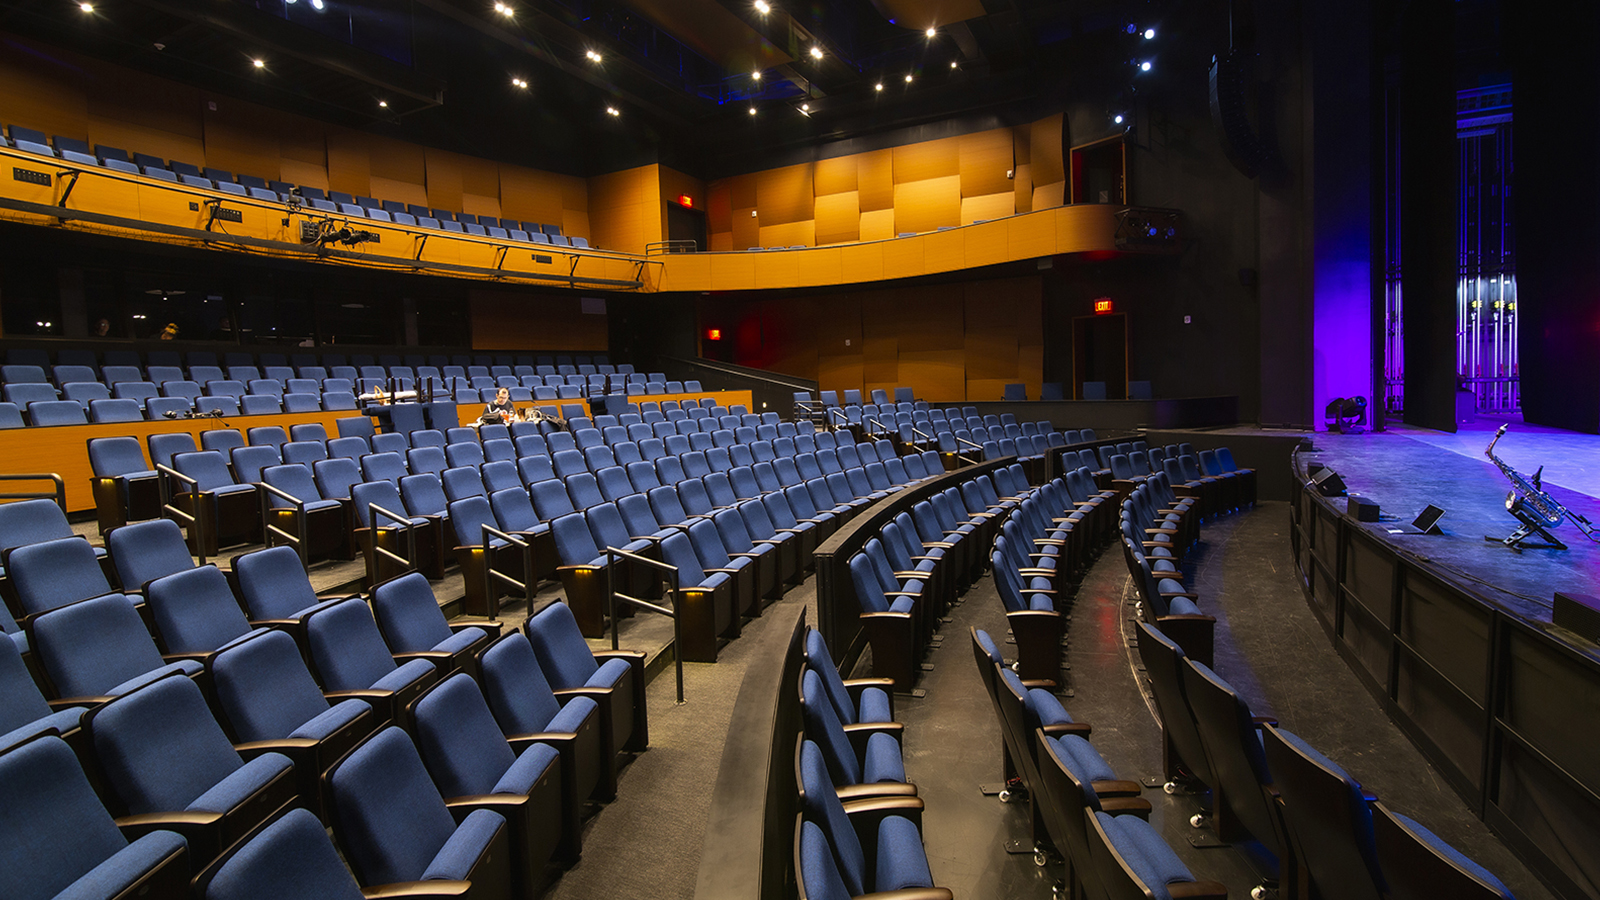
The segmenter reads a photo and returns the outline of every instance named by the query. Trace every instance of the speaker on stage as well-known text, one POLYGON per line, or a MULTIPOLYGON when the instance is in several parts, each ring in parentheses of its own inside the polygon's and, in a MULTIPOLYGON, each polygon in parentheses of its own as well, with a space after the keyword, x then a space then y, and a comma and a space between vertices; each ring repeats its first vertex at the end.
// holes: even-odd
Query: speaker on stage
POLYGON ((1312 476, 1309 486, 1314 487, 1321 495, 1326 497, 1345 496, 1347 492, 1346 486, 1342 479, 1333 469, 1325 467, 1312 476))

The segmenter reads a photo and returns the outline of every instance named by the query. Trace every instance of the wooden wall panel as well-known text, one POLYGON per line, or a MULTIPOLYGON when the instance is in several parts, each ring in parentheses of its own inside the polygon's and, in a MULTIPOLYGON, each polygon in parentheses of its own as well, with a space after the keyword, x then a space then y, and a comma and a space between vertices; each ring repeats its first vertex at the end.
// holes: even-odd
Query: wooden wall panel
POLYGON ((813 165, 802 164, 759 172, 757 179, 756 203, 762 227, 795 223, 812 219, 814 195, 813 182, 813 165))
POLYGON ((1035 211, 1064 205, 1065 181, 1057 181, 1049 184, 1036 184, 1034 188, 1031 203, 1031 209, 1035 211))
POLYGON ((813 179, 815 193, 819 198, 823 195, 857 191, 858 187, 858 163, 854 155, 816 161, 813 179))
POLYGON ((461 156, 462 186, 463 192, 484 196, 498 197, 500 193, 499 164, 490 160, 468 156, 461 156))
POLYGON ((861 240, 861 212, 859 206, 859 192, 852 190, 816 196, 814 204, 815 222, 814 231, 816 245, 834 244, 861 240))
POLYGON ((734 208, 733 213, 731 240, 733 250, 745 250, 749 248, 761 246, 759 220, 751 215, 756 209, 752 208, 734 208))
POLYGON ((731 205, 733 209, 748 208, 755 208, 758 204, 758 176, 754 174, 748 174, 733 177, 725 182, 731 194, 731 205))
POLYGON ((0 54, 0 95, 5 97, 4 117, 7 124, 15 124, 52 134, 79 137, 86 133, 90 112, 86 87, 92 76, 52 49, 13 39, 7 35, 7 51, 0 54))
POLYGON ((343 129, 331 129, 328 133, 328 181, 331 189, 358 195, 369 195, 371 188, 370 181, 371 169, 367 135, 343 129))
POLYGON ((447 151, 429 149, 424 153, 427 176, 426 186, 430 207, 451 210, 459 210, 463 191, 461 156, 447 151))
POLYGON ((710 234, 710 248, 712 251, 725 252, 733 250, 733 236, 731 232, 722 232, 710 234))
POLYGON ((407 204, 427 205, 427 193, 424 184, 394 180, 373 176, 371 182, 372 198, 383 200, 392 200, 407 204))
POLYGON ((898 335, 901 352, 960 351, 964 347, 965 315, 964 298, 959 285, 935 285, 916 289, 905 296, 899 314, 892 324, 898 335))
POLYGON ((1016 213, 1020 214, 1033 211, 1033 186, 1031 164, 1022 164, 1015 169, 1014 190, 1013 199, 1016 213))
POLYGON ((481 195, 464 192, 462 196, 462 204, 459 211, 478 216, 501 217, 501 205, 498 196, 481 195))
POLYGON ((708 231, 714 236, 718 234, 729 234, 731 241, 732 223, 732 194, 728 182, 712 182, 707 188, 707 198, 706 203, 708 231))
POLYGON ((894 202, 894 181, 893 150, 886 149, 856 155, 858 171, 857 175, 860 207, 863 213, 891 209, 894 202))
POLYGON ((860 217, 861 227, 860 241, 873 241, 888 240, 896 237, 895 220, 895 210, 890 208, 875 210, 863 210, 860 217))
POLYGON ((961 182, 961 197, 966 198, 1011 191, 1011 182, 1005 174, 1015 166, 1012 130, 1007 127, 963 136, 957 139, 959 148, 959 171, 961 182))
MULTIPOLYGON (((325 169, 327 164, 326 136, 323 127, 306 127, 310 124, 303 120, 299 120, 277 137, 280 156, 286 160, 291 160, 325 169)), ((424 150, 424 185, 426 182, 426 159, 427 151, 424 150)))
POLYGON ((864 399, 872 388, 883 388, 891 394, 899 379, 898 348, 897 339, 893 335, 875 336, 869 331, 869 336, 864 339, 862 359, 862 387, 864 399))
POLYGON ((296 159, 284 158, 280 160, 279 179, 294 184, 315 187, 325 190, 329 189, 326 167, 311 163, 303 162, 296 159))
POLYGON ((276 133, 292 129, 293 124, 288 116, 243 101, 218 99, 215 112, 201 106, 205 164, 235 173, 243 173, 269 179, 278 178, 281 156, 276 133))
POLYGON ((778 225, 762 225, 759 229, 759 245, 763 247, 777 247, 814 246, 816 243, 813 220, 808 220, 778 225))
POLYGON ((426 180, 426 164, 424 151, 419 145, 379 136, 366 136, 372 177, 423 185, 426 180))
POLYGON ((592 239, 596 245, 609 249, 642 253, 646 243, 660 239, 660 223, 657 208, 659 189, 656 167, 652 165, 599 176, 589 179, 589 211, 591 218, 592 239))
POLYGON ((935 231, 940 226, 958 226, 961 222, 960 175, 951 175, 895 185, 894 195, 895 233, 935 231))
POLYGON ((1033 171, 1033 178, 1036 184, 1047 184, 1065 179, 1063 140, 1063 115, 1057 114, 1033 123, 1030 129, 1030 161, 1033 171))
POLYGON ((893 181, 897 185, 937 178, 960 176, 960 138, 945 138, 937 140, 904 145, 893 148, 893 181))
POLYGON ((902 348, 899 354, 897 386, 904 385, 914 387, 918 399, 934 402, 957 402, 966 400, 964 350, 960 348, 948 350, 910 351, 902 348))
POLYGON ((563 185, 561 176, 519 166, 503 165, 501 169, 501 191, 500 200, 501 214, 519 221, 558 224, 563 221, 563 185))
POLYGON ((960 224, 968 225, 980 220, 985 221, 1007 217, 1015 213, 1016 199, 1014 192, 1008 189, 1003 193, 965 197, 961 201, 960 224))

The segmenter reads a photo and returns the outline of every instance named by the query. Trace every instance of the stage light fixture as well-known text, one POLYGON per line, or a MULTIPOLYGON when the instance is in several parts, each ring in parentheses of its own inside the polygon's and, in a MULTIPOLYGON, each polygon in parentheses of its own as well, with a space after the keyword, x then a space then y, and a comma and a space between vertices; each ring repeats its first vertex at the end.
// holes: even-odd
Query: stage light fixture
POLYGON ((510 18, 514 16, 514 9, 509 5, 502 2, 495 2, 494 7, 495 11, 505 17, 510 18))
POLYGON ((381 98, 378 102, 378 106, 383 109, 387 109, 388 105, 386 100, 381 100, 381 98))
POLYGON ((958 69, 958 61, 952 60, 950 64, 950 69, 958 69))
POLYGON ((620 117, 620 111, 612 106, 607 106, 606 111, 608 114, 614 117, 620 117))
POLYGON ((932 39, 936 37, 937 33, 936 28, 931 26, 925 30, 926 38, 932 39))
POLYGON ((824 55, 822 48, 818 45, 813 45, 810 49, 810 55, 817 60, 821 60, 824 55))
POLYGON ((528 83, 524 80, 518 77, 513 77, 510 82, 517 88, 525 90, 528 88, 528 83))
POLYGON ((1140 63, 1139 68, 1141 72, 1150 72, 1153 67, 1153 62, 1147 60, 1140 63))
POLYGON ((752 73, 752 79, 759 82, 762 78, 762 72, 759 70, 757 70, 752 73))
POLYGON ((753 116, 757 115, 757 109, 755 106, 751 106, 748 111, 749 115, 753 116))
POLYGON ((914 79, 913 74, 909 73, 905 75, 905 83, 912 83, 914 79))
POLYGON ((764 15, 770 13, 771 9, 770 5, 764 0, 755 0, 754 5, 758 12, 764 15))
POLYGON ((1144 31, 1143 35, 1146 40, 1153 40, 1156 35, 1156 30, 1153 28, 1148 28, 1144 31))
POLYGON ((325 4, 324 0, 311 0, 311 7, 319 12, 325 10, 325 4))
POLYGON ((592 50, 586 50, 586 58, 595 63, 600 63, 603 61, 603 57, 597 52, 591 49, 592 50))
POLYGON ((881 81, 875 84, 875 90, 879 92, 884 91, 884 85, 881 81))
POLYGON ((92 3, 85 2, 79 4, 80 10, 84 13, 94 13, 94 7, 92 3))
POLYGON ((262 69, 265 67, 265 63, 263 59, 259 58, 253 58, 252 63, 253 67, 257 69, 262 69))
POLYGON ((1120 125, 1124 123, 1124 117, 1122 114, 1118 114, 1113 117, 1114 124, 1120 125))

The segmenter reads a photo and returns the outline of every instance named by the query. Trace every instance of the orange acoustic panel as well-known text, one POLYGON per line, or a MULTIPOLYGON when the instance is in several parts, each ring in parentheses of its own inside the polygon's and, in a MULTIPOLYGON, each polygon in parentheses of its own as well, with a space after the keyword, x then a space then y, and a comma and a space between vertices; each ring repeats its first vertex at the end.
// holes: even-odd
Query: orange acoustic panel
POLYGON ((864 340, 862 358, 862 377, 865 389, 875 386, 887 385, 892 387, 899 379, 898 346, 894 336, 873 336, 869 334, 864 340))
POLYGON ((733 212, 732 233, 734 250, 744 250, 748 248, 760 246, 760 228, 758 218, 751 215, 755 208, 736 208, 733 212))
POLYGON ((758 195, 758 175, 753 173, 736 176, 725 181, 731 194, 731 204, 733 208, 753 208, 759 206, 758 195))
POLYGON ((367 141, 369 149, 370 169, 372 176, 396 181, 423 184, 426 178, 426 163, 423 148, 418 145, 389 138, 369 135, 367 141))
POLYGON ((713 234, 722 233, 732 233, 732 195, 728 181, 717 181, 709 184, 706 191, 707 198, 705 202, 708 231, 713 234))
POLYGON ((1013 134, 1008 127, 962 136, 957 139, 959 147, 959 172, 961 179, 961 194, 963 198, 1009 192, 1013 186, 1006 173, 1014 168, 1013 134))
POLYGON ((960 176, 960 138, 945 138, 937 140, 921 142, 893 147, 893 177, 896 185, 952 176, 960 176))
POLYGON ((813 178, 815 195, 819 198, 825 195, 847 192, 855 192, 858 188, 858 162, 854 154, 816 161, 813 178))
POLYGON ((961 225, 968 225, 981 220, 988 221, 1006 217, 1015 214, 1016 198, 1008 181, 1006 190, 1001 193, 964 197, 961 202, 961 225))
MULTIPOLYGON (((564 220, 563 194, 565 187, 561 176, 518 166, 504 165, 501 170, 501 215, 521 221, 555 224, 564 220)), ((587 210, 586 202, 579 208, 587 210)))
POLYGON ((215 111, 202 107, 205 152, 204 161, 206 165, 237 173, 246 173, 266 177, 274 177, 279 168, 280 152, 275 131, 292 129, 295 125, 288 115, 238 100, 219 100, 215 111))
POLYGON ((813 219, 813 194, 812 165, 808 163, 759 172, 757 178, 757 206, 762 227, 789 224, 813 219))
POLYGON ((498 164, 490 160, 468 156, 460 156, 463 192, 483 196, 499 196, 500 191, 499 168, 498 164))
POLYGON ((814 237, 817 245, 835 244, 860 240, 861 233, 861 217, 858 191, 852 190, 816 196, 814 203, 814 237))
POLYGON ((911 351, 901 348, 898 361, 898 384, 913 387, 916 399, 932 402, 950 402, 966 400, 964 349, 917 351, 911 351))
POLYGON ((1033 168, 1033 178, 1036 184, 1045 184, 1065 180, 1063 115, 1058 114, 1031 124, 1031 142, 1029 162, 1033 168))
POLYGON ((425 186, 419 182, 404 182, 373 176, 370 180, 372 197, 381 200, 391 200, 403 203, 427 206, 427 196, 425 186))
POLYGON ((815 244, 814 221, 808 220, 776 225, 761 225, 759 229, 759 242, 762 247, 793 247, 797 246, 808 247, 815 244))
POLYGON ((1032 170, 1030 164, 1019 164, 1015 172, 1013 200, 1016 214, 1031 212, 1033 208, 1033 191, 1032 170))
POLYGON ((459 209, 463 188, 462 174, 459 155, 445 151, 429 149, 425 153, 425 161, 427 169, 427 191, 430 207, 451 210, 459 209))
POLYGON ((1042 210, 1065 205, 1065 181, 1056 181, 1051 183, 1035 185, 1031 204, 1033 211, 1042 210))
POLYGON ((370 191, 370 159, 367 142, 367 135, 340 128, 328 130, 328 178, 330 189, 357 195, 367 195, 370 191))
POLYGON ((731 232, 717 232, 710 235, 711 251, 729 251, 733 250, 733 237, 731 232))
POLYGON ((860 241, 879 241, 892 239, 896 236, 895 223, 895 217, 896 211, 892 207, 876 210, 862 210, 860 217, 860 241))
POLYGON ((952 175, 896 184, 894 191, 894 226, 896 234, 933 231, 942 226, 958 226, 961 222, 960 175, 952 175))
POLYGON ((501 215, 501 208, 498 196, 485 196, 468 193, 463 193, 461 211, 476 216, 488 216, 499 219, 501 215))
MULTIPOLYGON (((885 149, 859 154, 855 157, 858 168, 858 185, 860 208, 865 212, 891 209, 894 203, 893 150, 885 149)), ((863 229, 863 240, 872 239, 865 237, 865 223, 863 229)))

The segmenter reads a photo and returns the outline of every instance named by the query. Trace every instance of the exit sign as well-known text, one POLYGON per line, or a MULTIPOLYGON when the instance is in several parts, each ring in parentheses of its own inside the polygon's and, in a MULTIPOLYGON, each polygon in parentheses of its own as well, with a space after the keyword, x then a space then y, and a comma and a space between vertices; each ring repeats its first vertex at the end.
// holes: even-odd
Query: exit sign
POLYGON ((1094 301, 1094 311, 1096 315, 1105 314, 1110 314, 1114 313, 1113 302, 1110 298, 1101 298, 1094 301))

